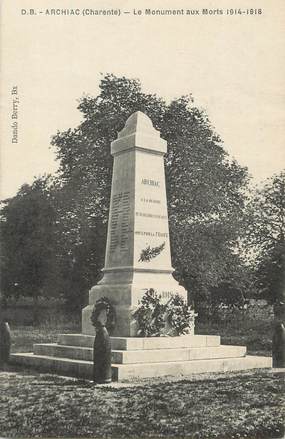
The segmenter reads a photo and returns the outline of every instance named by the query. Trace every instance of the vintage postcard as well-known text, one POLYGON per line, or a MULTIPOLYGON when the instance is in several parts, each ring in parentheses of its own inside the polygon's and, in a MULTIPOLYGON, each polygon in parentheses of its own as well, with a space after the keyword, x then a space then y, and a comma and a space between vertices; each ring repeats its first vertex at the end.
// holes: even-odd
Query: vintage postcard
POLYGON ((285 430, 284 395, 285 349, 285 241, 285 150, 284 146, 285 108, 285 2, 277 0, 2 0, 0 5, 1 177, 0 402, 0 438, 61 437, 132 438, 158 437, 221 438, 283 438, 285 430))

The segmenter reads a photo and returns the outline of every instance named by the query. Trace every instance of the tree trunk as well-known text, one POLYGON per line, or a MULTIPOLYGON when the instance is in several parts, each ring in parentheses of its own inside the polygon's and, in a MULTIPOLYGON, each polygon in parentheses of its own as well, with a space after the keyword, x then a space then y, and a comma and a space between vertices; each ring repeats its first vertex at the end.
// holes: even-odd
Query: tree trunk
POLYGON ((285 296, 282 301, 275 302, 274 306, 273 307, 275 322, 280 323, 285 323, 285 296))

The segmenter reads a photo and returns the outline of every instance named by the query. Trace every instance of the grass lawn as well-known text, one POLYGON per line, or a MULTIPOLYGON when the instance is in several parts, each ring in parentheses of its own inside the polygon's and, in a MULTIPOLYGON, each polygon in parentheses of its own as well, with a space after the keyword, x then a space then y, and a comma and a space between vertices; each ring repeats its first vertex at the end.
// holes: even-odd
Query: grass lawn
POLYGON ((264 370, 256 372, 217 374, 193 377, 193 380, 185 379, 179 381, 163 379, 143 381, 139 384, 114 384, 110 386, 95 386, 90 382, 44 374, 0 373, 0 437, 79 437, 114 438, 177 437, 202 438, 257 438, 284 437, 285 396, 284 374, 264 370))
POLYGON ((220 335, 222 344, 233 345, 243 345, 247 347, 248 354, 255 355, 271 356, 272 343, 273 327, 274 326, 273 319, 265 319, 245 318, 241 319, 233 319, 228 321, 216 323, 209 322, 205 323, 197 322, 196 329, 196 333, 203 334, 220 335))
MULTIPOLYGON (((285 421, 285 394, 284 373, 264 370, 236 373, 197 375, 181 380, 170 378, 143 380, 138 383, 114 383, 109 386, 95 386, 90 382, 9 368, 9 372, 0 372, 0 437, 10 438, 47 437, 85 437, 118 439, 123 438, 169 437, 177 438, 188 437, 194 439, 232 438, 249 439, 283 438, 285 421)), ((256 321, 242 323, 219 325, 197 324, 197 333, 220 334, 224 344, 247 345, 250 353, 270 355, 271 347, 272 322, 256 321)), ((59 333, 80 332, 80 328, 73 325, 66 329, 50 327, 24 327, 12 328, 12 352, 31 351, 33 343, 55 342, 59 333)))
POLYGON ((76 327, 72 327, 68 329, 62 328, 39 327, 35 328, 31 326, 24 326, 20 327, 11 328, 11 337, 12 341, 11 352, 33 352, 33 344, 38 343, 52 343, 57 342, 58 335, 64 333, 80 333, 81 329, 76 327))

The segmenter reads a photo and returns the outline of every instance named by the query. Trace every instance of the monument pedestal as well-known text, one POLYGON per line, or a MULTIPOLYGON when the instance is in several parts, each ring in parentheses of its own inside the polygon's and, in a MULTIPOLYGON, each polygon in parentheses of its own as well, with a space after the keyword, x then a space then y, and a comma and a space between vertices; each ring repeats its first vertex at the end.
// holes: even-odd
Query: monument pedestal
MULTIPOLYGON (((150 337, 146 338, 132 337, 111 337, 112 351, 112 380, 117 381, 138 380, 144 378, 170 376, 183 377, 198 373, 213 372, 238 371, 260 368, 272 368, 272 357, 246 356, 246 348, 242 346, 236 346, 220 345, 220 336, 191 335, 177 337, 150 337)), ((94 336, 79 334, 64 334, 59 336, 58 344, 34 344, 34 353, 18 354, 11 354, 11 363, 27 366, 43 371, 92 380, 93 368, 93 350, 94 336)))
POLYGON ((156 270, 146 272, 135 269, 123 272, 119 271, 115 277, 113 273, 107 273, 100 282, 91 289, 89 295, 89 305, 82 310, 82 334, 95 335, 95 331, 90 319, 95 302, 102 297, 107 297, 115 308, 117 317, 116 324, 113 334, 115 336, 131 337, 136 336, 137 332, 136 325, 132 318, 133 311, 137 308, 139 301, 146 290, 153 288, 157 293, 161 295, 162 300, 167 301, 174 292, 179 294, 187 301, 187 292, 182 286, 178 284, 169 271, 163 272, 156 270))

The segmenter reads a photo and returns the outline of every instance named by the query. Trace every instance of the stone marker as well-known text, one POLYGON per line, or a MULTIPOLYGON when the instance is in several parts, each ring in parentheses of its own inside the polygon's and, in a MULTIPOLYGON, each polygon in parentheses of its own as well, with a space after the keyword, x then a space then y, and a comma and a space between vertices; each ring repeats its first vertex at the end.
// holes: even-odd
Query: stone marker
POLYGON ((0 369, 1 369, 9 362, 11 343, 11 335, 9 326, 8 322, 2 321, 0 319, 0 369))
POLYGON ((108 332, 106 328, 107 320, 107 311, 103 304, 97 308, 97 316, 95 322, 96 333, 94 341, 93 354, 93 381, 98 384, 107 383, 111 382, 112 375, 111 366, 111 341, 108 332))
POLYGON ((172 276, 167 206, 164 166, 164 155, 167 150, 167 142, 160 137, 160 133, 154 128, 150 119, 142 112, 138 111, 129 117, 123 130, 119 132, 117 140, 113 141, 111 145, 111 153, 114 157, 112 185, 105 262, 104 275, 101 281, 90 290, 89 297, 89 305, 83 310, 82 321, 82 334, 94 334, 94 329, 90 321, 93 306, 98 299, 103 296, 109 298, 116 308, 117 318, 117 323, 114 335, 119 336, 136 336, 136 328, 131 316, 132 312, 136 307, 147 289, 154 288, 166 303, 173 294, 178 293, 187 301, 187 292, 172 276))
POLYGON ((273 367, 278 368, 285 368, 285 329, 283 323, 279 322, 278 321, 275 325, 272 342, 272 351, 273 367))

